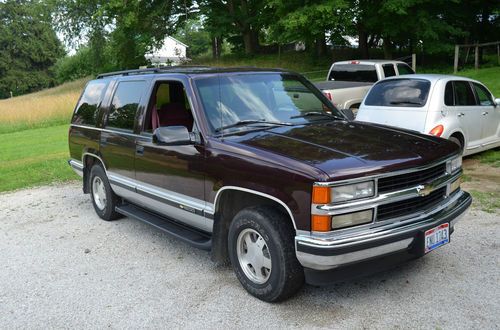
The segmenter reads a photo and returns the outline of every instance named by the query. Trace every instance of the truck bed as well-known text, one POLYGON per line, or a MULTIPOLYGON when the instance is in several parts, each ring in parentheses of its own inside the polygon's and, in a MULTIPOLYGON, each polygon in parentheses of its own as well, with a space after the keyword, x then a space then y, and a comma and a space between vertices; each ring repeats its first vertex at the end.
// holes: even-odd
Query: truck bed
POLYGON ((341 81, 324 81, 320 82, 314 83, 315 86, 321 90, 329 90, 340 89, 358 87, 370 86, 374 84, 373 83, 367 82, 361 82, 341 81))

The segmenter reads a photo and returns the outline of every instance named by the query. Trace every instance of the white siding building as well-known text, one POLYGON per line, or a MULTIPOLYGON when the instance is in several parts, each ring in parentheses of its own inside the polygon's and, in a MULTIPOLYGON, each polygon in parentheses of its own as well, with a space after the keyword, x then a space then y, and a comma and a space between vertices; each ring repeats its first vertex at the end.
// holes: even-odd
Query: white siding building
POLYGON ((186 53, 188 46, 173 37, 167 36, 164 40, 162 47, 151 52, 145 55, 145 58, 149 60, 153 66, 178 65, 188 60, 186 53))

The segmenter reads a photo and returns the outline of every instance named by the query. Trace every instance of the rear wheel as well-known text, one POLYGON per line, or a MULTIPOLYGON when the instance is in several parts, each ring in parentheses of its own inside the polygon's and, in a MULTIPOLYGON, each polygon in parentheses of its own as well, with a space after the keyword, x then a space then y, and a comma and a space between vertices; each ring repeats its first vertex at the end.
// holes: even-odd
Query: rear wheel
POLYGON ((249 293, 262 300, 270 302, 283 300, 291 296, 301 288, 304 282, 304 273, 302 267, 296 258, 294 244, 294 232, 288 219, 271 207, 250 207, 239 212, 234 218, 229 229, 228 245, 231 262, 237 277, 243 286, 249 293))
POLYGON ((104 220, 108 221, 115 220, 121 217, 121 215, 115 211, 115 207, 119 204, 120 199, 112 190, 104 170, 101 165, 95 165, 91 168, 90 177, 90 192, 92 203, 97 214, 104 220))

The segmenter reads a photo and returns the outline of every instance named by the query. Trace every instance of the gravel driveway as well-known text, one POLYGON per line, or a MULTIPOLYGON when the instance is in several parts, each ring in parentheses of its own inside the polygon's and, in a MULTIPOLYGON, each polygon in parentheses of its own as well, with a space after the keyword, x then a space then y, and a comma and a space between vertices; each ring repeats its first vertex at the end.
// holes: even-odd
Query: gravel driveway
POLYGON ((500 216, 472 209, 466 218, 458 224, 450 244, 422 258, 382 273, 326 287, 307 286, 294 298, 279 304, 263 303, 246 293, 228 267, 217 267, 210 262, 209 253, 198 250, 171 238, 144 224, 127 218, 116 222, 104 222, 95 215, 88 195, 82 195, 80 184, 49 186, 0 195, 0 327, 5 329, 22 328, 157 328, 162 327, 187 328, 283 328, 287 327, 350 328, 468 328, 495 329, 500 325, 500 216))

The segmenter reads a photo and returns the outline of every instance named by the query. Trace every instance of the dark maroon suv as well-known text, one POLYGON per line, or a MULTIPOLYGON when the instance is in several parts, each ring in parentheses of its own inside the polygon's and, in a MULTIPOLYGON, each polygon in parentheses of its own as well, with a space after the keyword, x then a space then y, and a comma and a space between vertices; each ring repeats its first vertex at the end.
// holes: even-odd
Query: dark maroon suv
POLYGON ((300 75, 286 71, 233 68, 177 67, 178 68, 136 70, 103 74, 88 83, 75 109, 69 133, 70 166, 83 177, 83 191, 90 194, 96 213, 105 221, 127 216, 143 221, 199 248, 210 250, 215 262, 230 261, 240 282, 253 295, 265 301, 283 300, 299 290, 304 281, 317 282, 337 268, 392 254, 403 254, 417 258, 449 242, 455 223, 471 204, 471 196, 460 189, 461 157, 457 145, 446 140, 398 129, 350 121, 314 86, 300 75))

